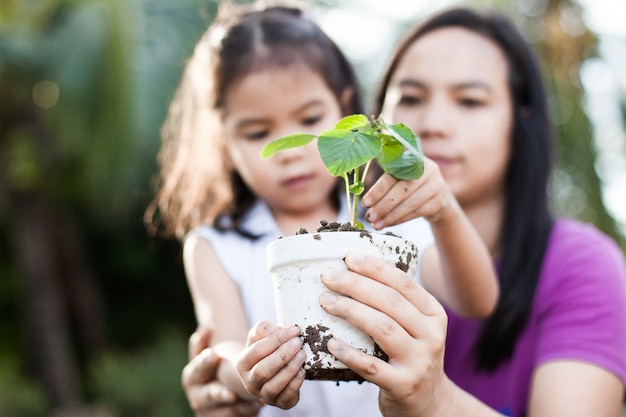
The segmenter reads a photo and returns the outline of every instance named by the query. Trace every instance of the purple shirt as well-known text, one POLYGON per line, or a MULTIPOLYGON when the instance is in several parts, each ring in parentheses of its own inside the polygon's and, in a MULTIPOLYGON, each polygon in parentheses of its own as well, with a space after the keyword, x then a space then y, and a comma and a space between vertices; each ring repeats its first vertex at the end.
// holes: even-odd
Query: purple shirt
POLYGON ((446 373, 456 384, 490 406, 506 415, 521 417, 527 413, 531 377, 535 369, 547 361, 561 359, 582 361, 594 364, 613 373, 626 383, 626 269, 622 252, 612 240, 591 226, 568 219, 558 219, 549 238, 548 248, 543 263, 533 306, 526 327, 520 335, 511 359, 505 362, 494 373, 476 373, 471 352, 476 340, 480 321, 462 319, 448 311, 449 323, 445 362, 446 373))

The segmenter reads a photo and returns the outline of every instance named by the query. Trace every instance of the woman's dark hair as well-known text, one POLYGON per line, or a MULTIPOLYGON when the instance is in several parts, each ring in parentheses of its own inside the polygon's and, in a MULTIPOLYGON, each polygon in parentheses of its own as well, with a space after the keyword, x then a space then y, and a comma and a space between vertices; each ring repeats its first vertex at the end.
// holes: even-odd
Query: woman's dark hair
POLYGON ((382 108, 389 82, 403 56, 412 44, 427 33, 443 28, 459 27, 483 36, 498 46, 506 58, 508 65, 508 82, 513 104, 512 150, 505 181, 505 212, 500 239, 501 251, 498 268, 500 284, 500 299, 494 312, 483 324, 475 349, 477 369, 492 371, 512 355, 519 336, 526 324, 531 309, 543 259, 553 222, 553 217, 549 208, 548 189, 552 164, 552 138, 541 71, 533 50, 512 21, 505 15, 497 11, 481 12, 462 7, 447 10, 432 17, 414 29, 402 40, 382 81, 375 102, 379 113, 382 108))
POLYGON ((240 220, 256 201, 256 197, 233 168, 227 162, 222 124, 224 96, 232 85, 251 73, 274 68, 292 68, 305 67, 320 75, 339 102, 344 115, 363 112, 360 87, 352 66, 337 46, 297 3, 284 2, 256 2, 245 6, 222 2, 217 17, 197 44, 171 104, 162 130, 163 144, 159 157, 160 169, 157 186, 157 195, 146 211, 146 220, 166 235, 174 235, 180 239, 191 229, 202 224, 211 224, 217 228, 236 230, 246 234, 239 226, 240 220), (343 99, 345 91, 351 92, 351 101, 345 104, 343 99), (160 223, 155 225, 155 216, 160 223))

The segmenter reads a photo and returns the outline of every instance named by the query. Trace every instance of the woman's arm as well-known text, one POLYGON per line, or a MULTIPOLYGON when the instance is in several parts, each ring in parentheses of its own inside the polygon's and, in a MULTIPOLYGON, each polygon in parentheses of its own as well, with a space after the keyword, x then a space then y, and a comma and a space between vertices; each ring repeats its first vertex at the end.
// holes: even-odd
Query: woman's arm
POLYGON ((365 217, 378 229, 421 217, 429 221, 435 238, 436 245, 427 249, 422 256, 420 265, 424 287, 448 307, 461 316, 473 318, 482 318, 488 316, 495 308, 499 294, 499 285, 491 256, 486 246, 449 189, 436 163, 425 157, 425 167, 423 176, 419 180, 401 181, 387 174, 382 176, 363 198, 363 205, 370 208, 365 217))
POLYGON ((577 361, 558 360, 541 365, 536 371, 532 379, 530 396, 529 417, 585 417, 589 416, 600 417, 620 417, 624 396, 624 387, 620 380, 613 374, 593 364, 577 361))
POLYGON ((216 377, 225 384, 227 388, 236 393, 239 398, 251 400, 257 399, 247 392, 243 386, 234 366, 237 357, 243 349, 248 329, 248 325, 237 287, 224 270, 209 242, 195 235, 191 235, 185 242, 183 255, 185 271, 199 327, 208 327, 212 329, 211 345, 212 351, 221 358, 216 377))

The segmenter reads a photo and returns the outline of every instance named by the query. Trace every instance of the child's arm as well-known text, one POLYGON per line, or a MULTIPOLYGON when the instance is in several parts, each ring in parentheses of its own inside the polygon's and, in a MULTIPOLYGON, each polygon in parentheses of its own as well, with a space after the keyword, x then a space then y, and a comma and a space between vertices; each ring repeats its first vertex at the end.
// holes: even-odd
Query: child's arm
POLYGON ((184 259, 185 273, 193 302, 197 320, 200 326, 208 326, 213 329, 211 341, 211 347, 222 358, 217 373, 217 378, 229 389, 243 399, 256 400, 257 398, 246 391, 235 369, 235 364, 237 357, 244 348, 248 327, 247 322, 237 287, 224 270, 210 244, 197 236, 191 235, 184 243, 184 259))
POLYGON ((436 245, 426 249, 422 255, 420 269, 425 288, 447 306, 458 314, 466 317, 481 318, 490 314, 496 306, 499 294, 499 286, 492 259, 487 248, 448 187, 437 165, 426 157, 424 175, 418 180, 400 181, 387 174, 383 175, 363 198, 363 205, 369 208, 366 218, 378 229, 421 217, 429 221, 435 238, 436 245))

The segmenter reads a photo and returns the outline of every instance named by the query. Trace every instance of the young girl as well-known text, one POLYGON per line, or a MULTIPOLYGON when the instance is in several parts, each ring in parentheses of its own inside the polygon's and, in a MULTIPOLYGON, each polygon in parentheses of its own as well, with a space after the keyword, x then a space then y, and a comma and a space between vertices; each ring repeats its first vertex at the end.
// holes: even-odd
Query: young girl
MULTIPOLYGON (((498 269, 502 293, 495 312, 484 320, 467 320, 438 304, 420 288, 405 285, 407 277, 372 258, 361 259, 353 254, 346 256, 347 271, 321 278, 329 288, 344 295, 331 303, 328 296, 321 296, 321 306, 328 312, 351 321, 373 337, 389 356, 388 363, 360 353, 337 340, 328 341, 328 349, 340 360, 380 387, 380 408, 385 416, 435 417, 440 416, 617 417, 622 409, 626 376, 626 268, 623 254, 613 241, 593 227, 568 218, 554 218, 549 209, 548 186, 551 162, 550 123, 538 64, 529 45, 509 18, 498 13, 483 13, 461 8, 444 11, 412 29, 398 48, 383 80, 377 102, 387 121, 405 123, 421 136, 425 155, 437 161, 452 191, 488 246, 498 269), (399 300, 382 296, 391 291, 402 294, 399 300)), ((250 346, 242 358, 243 378, 253 391, 263 392, 255 375, 272 375, 270 367, 251 367, 272 343, 284 336, 277 332, 264 340, 251 332, 250 346)), ((363 199, 373 212, 378 211, 384 189, 373 189, 363 199)), ((284 394, 281 404, 290 404, 298 390, 296 384, 290 386, 291 399, 284 394)), ((271 395, 261 395, 267 402, 275 401, 271 395)))
MULTIPOLYGON (((260 159, 260 150, 272 139, 296 132, 315 133, 331 128, 341 116, 362 112, 358 85, 353 70, 335 44, 299 8, 287 6, 254 6, 247 8, 224 7, 195 49, 164 125, 164 143, 161 155, 161 181, 155 205, 165 231, 184 239, 184 265, 199 325, 212 328, 211 348, 222 358, 217 378, 241 398, 250 399, 232 365, 244 346, 250 324, 263 319, 275 320, 273 292, 265 260, 265 247, 278 236, 294 234, 299 228, 316 229, 321 219, 345 221, 349 218, 340 196, 344 189, 339 179, 328 174, 314 144, 282 152, 267 160, 260 159)), ((380 180, 389 186, 389 207, 383 211, 389 218, 411 206, 410 215, 388 220, 388 224, 419 218, 392 229, 396 233, 415 242, 421 254, 421 280, 439 299, 464 316, 482 317, 491 312, 498 295, 495 275, 487 251, 449 191, 435 164, 427 159, 423 178, 410 183, 398 181, 385 174, 380 180), (434 233, 438 248, 432 245, 434 233)), ((294 415, 379 416, 376 387, 371 384, 343 383, 338 387, 333 381, 305 381, 299 405, 289 412, 294 415)), ((200 415, 207 405, 194 397, 192 387, 185 385, 193 409, 200 415)), ((300 330, 294 327, 289 332, 291 347, 301 349, 300 330)), ((279 415, 285 411, 265 406, 262 415, 279 415)), ((286 367, 301 368, 303 351, 286 367)), ((297 375, 301 383, 305 371, 300 370, 297 375)), ((375 229, 379 219, 371 217, 375 229)))

